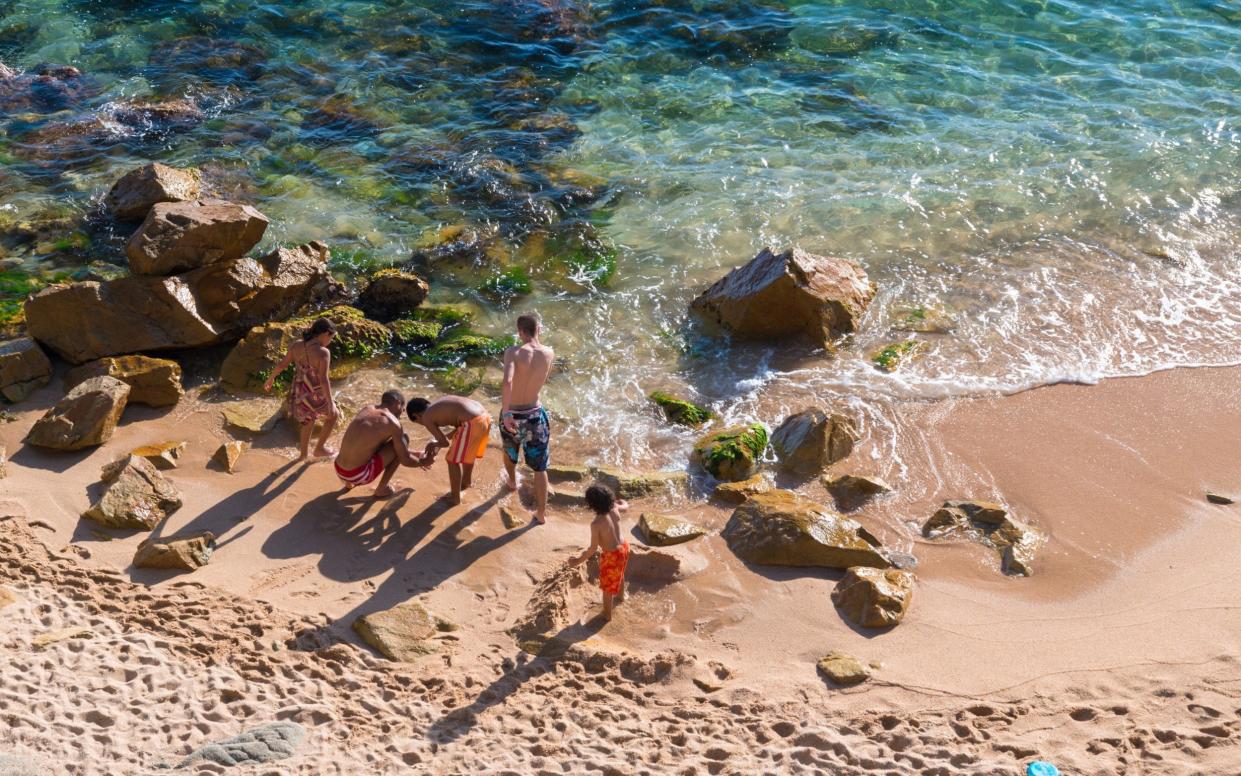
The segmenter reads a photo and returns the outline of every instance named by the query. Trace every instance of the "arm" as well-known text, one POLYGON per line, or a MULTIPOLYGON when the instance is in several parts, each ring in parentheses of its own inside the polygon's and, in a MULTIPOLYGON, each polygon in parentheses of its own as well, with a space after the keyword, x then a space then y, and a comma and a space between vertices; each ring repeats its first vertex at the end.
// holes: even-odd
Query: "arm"
POLYGON ((284 357, 271 371, 264 384, 264 392, 270 392, 273 386, 275 380, 289 365, 292 361, 292 352, 290 348, 286 353, 284 357))
POLYGON ((450 443, 448 439, 436 424, 424 420, 422 424, 431 433, 435 440, 436 446, 444 448, 449 447, 450 443))
POLYGON ((591 531, 591 542, 589 547, 580 555, 573 558, 569 563, 570 566, 577 566, 589 559, 601 547, 598 536, 598 532, 592 522, 591 531))
POLYGON ((408 439, 401 429, 398 421, 393 420, 392 424, 394 429, 393 434, 391 438, 399 463, 404 466, 410 467, 422 465, 423 461, 423 455, 412 453, 408 447, 408 439))
POLYGON ((515 375, 515 361, 512 347, 505 351, 504 358, 504 370, 502 390, 501 425, 511 433, 516 433, 516 424, 510 413, 513 380, 515 375))
POLYGON ((618 515, 627 512, 629 508, 628 502, 622 499, 617 499, 614 504, 614 508, 618 514, 618 515))

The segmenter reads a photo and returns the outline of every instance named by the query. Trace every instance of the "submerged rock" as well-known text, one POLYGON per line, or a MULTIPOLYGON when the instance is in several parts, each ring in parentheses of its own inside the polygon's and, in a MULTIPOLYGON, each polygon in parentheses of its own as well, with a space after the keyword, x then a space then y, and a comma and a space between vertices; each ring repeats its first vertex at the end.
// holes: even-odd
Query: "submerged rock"
POLYGON ((949 334, 955 329, 955 321, 949 313, 936 307, 924 305, 898 306, 893 311, 895 319, 892 325, 893 330, 932 334, 949 334))
POLYGON ((827 466, 848 456, 859 437, 854 423, 844 416, 831 414, 816 408, 811 408, 787 417, 772 435, 771 442, 781 466, 787 470, 801 474, 816 474, 827 466))
POLYGON ((861 266, 849 260, 816 256, 795 248, 777 255, 767 247, 747 264, 731 272, 700 295, 691 305, 691 311, 705 321, 741 338, 783 340, 791 336, 802 336, 814 344, 831 349, 833 338, 855 330, 875 291, 861 266))
POLYGON ((871 353, 870 359, 877 369, 886 373, 895 372, 921 354, 925 348, 925 343, 917 340, 906 340, 899 342, 887 344, 871 353))
POLYGON ((1033 571, 1032 565, 1035 554, 1045 541, 1045 537, 1027 526, 1011 518, 1005 507, 997 503, 967 500, 946 501, 923 525, 922 532, 925 537, 934 539, 955 534, 963 534, 968 538, 994 548, 1000 553, 1002 573, 1029 577, 1033 571))
POLYGON ((28 337, 24 337, 0 343, 0 394, 5 400, 15 403, 21 401, 34 391, 48 384, 52 375, 52 365, 47 357, 35 341, 28 337))
POLYGON ((390 321, 407 315, 424 301, 429 291, 429 286, 426 281, 414 274, 393 269, 379 271, 372 276, 357 302, 357 306, 368 316, 382 322, 390 321))
POLYGON ((281 248, 259 259, 247 258, 216 264, 169 277, 132 276, 109 281, 53 285, 32 296, 25 304, 27 329, 33 337, 73 363, 80 363, 107 356, 212 345, 236 339, 255 325, 289 317, 303 307, 335 295, 339 288, 326 269, 328 251, 326 245, 316 242, 293 249, 281 248))
POLYGON ((122 220, 143 220, 156 204, 167 202, 182 202, 196 200, 200 195, 201 177, 199 170, 193 168, 185 169, 174 168, 158 163, 152 163, 131 171, 117 181, 106 196, 104 203, 113 216, 122 220))
POLYGON ((854 657, 838 651, 833 651, 818 661, 817 668, 820 674, 837 686, 850 686, 858 684, 870 678, 870 670, 854 657))
POLYGON ((181 367, 176 361, 136 355, 134 356, 108 357, 85 364, 68 371, 64 377, 67 389, 92 377, 110 376, 130 385, 129 403, 156 407, 175 406, 184 394, 181 382, 181 367))
POLYGON ((856 566, 887 568, 893 565, 875 539, 856 522, 833 512, 813 501, 787 490, 774 490, 755 495, 736 508, 722 533, 731 550, 743 560, 754 564, 805 567, 821 567, 846 569, 856 566))
POLYGON ((71 108, 95 94, 97 89, 76 67, 43 63, 30 72, 19 72, 0 63, 0 115, 15 115, 28 112, 50 113, 71 108))
POLYGON ((99 500, 81 515, 109 527, 151 530, 183 505, 180 496, 171 483, 149 462, 143 458, 132 455, 104 466, 101 478, 106 487, 99 500))
POLYGON ((130 455, 144 458, 159 470, 170 470, 176 468, 180 458, 187 446, 187 441, 169 441, 138 447, 131 451, 130 455))
POLYGON ((753 476, 768 443, 768 433, 765 426, 757 423, 746 426, 736 426, 710 433, 699 440, 692 453, 693 460, 716 479, 736 482, 753 476))
POLYGON ((668 546, 684 543, 704 535, 706 530, 677 516, 659 513, 643 513, 640 518, 638 527, 646 544, 653 546, 668 546))
POLYGON ((192 571, 206 565, 215 548, 215 535, 208 531, 202 531, 191 534, 179 535, 157 540, 146 539, 139 544, 133 560, 133 566, 140 568, 173 569, 192 571))
POLYGON ((846 511, 855 510, 876 496, 891 492, 891 487, 879 479, 855 475, 842 475, 834 477, 823 477, 823 485, 833 497, 839 510, 846 511))
POLYGON ((894 626, 900 622, 906 613, 912 597, 915 576, 910 572, 893 569, 881 569, 858 567, 849 569, 846 575, 837 584, 832 594, 832 601, 850 621, 864 628, 884 628, 894 626))
POLYGON ((153 206, 126 246, 131 271, 138 275, 170 275, 214 264, 240 259, 261 240, 269 222, 264 215, 252 207, 219 200, 195 200, 184 202, 162 202, 153 206))
POLYGON ((353 628, 363 640, 391 660, 408 662, 438 650, 439 645, 435 640, 444 633, 457 630, 457 626, 431 613, 416 601, 408 601, 387 610, 362 616, 354 621, 353 628))
POLYGON ((708 408, 675 397, 665 392, 657 391, 650 394, 648 398, 662 410, 668 422, 679 425, 694 427, 702 426, 714 417, 714 413, 708 408))
POLYGON ((129 386, 113 377, 102 376, 88 379, 71 390, 32 427, 25 440, 28 444, 53 449, 71 451, 104 444, 111 438, 127 403, 130 392, 129 386))

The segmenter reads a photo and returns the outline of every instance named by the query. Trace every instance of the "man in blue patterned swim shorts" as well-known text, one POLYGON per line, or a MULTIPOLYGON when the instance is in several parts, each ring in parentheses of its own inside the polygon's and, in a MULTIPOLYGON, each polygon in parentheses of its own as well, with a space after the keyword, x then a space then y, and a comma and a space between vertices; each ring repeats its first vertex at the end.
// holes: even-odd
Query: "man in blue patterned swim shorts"
POLYGON ((536 507, 533 517, 540 524, 545 523, 548 487, 547 470, 550 457, 550 429, 548 415, 540 403, 540 392, 548 377, 555 357, 553 350, 539 342, 541 324, 536 314, 523 314, 517 320, 517 332, 522 343, 508 349, 504 355, 504 379, 502 392, 501 435, 506 455, 507 487, 511 492, 517 489, 516 465, 524 454, 526 464, 533 472, 536 507))

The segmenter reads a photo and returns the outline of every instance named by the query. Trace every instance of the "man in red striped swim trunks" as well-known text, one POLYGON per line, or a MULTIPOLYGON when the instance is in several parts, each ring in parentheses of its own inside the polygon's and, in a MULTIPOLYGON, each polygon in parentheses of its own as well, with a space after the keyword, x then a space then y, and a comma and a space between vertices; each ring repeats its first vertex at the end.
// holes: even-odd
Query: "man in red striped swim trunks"
POLYGON ((335 459, 335 471, 345 486, 346 491, 379 480, 374 493, 376 499, 390 498, 396 491, 390 482, 399 465, 428 467, 434 462, 435 448, 431 445, 421 453, 412 453, 408 448, 408 439, 403 431, 399 417, 405 399, 399 391, 391 390, 384 393, 378 405, 365 407, 352 419, 341 440, 340 450, 335 459))
POLYGON ((469 398, 456 396, 446 396, 431 402, 424 398, 411 399, 405 409, 410 420, 427 428, 435 439, 434 447, 427 447, 431 451, 440 448, 447 449, 447 462, 451 491, 446 497, 450 504, 459 504, 461 491, 471 487, 474 462, 483 456, 488 443, 492 419, 481 404, 469 398), (441 430, 446 427, 453 428, 451 440, 441 430))

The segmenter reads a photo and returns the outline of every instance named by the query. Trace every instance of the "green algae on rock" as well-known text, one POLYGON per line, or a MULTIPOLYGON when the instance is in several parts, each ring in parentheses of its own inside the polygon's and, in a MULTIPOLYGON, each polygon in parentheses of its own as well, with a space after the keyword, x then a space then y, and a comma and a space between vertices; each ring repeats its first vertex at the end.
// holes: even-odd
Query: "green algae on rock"
POLYGON ((721 480, 734 482, 746 479, 754 474, 760 460, 768 445, 768 430, 762 423, 756 423, 746 426, 736 426, 713 432, 701 438, 695 446, 692 454, 693 460, 714 477, 721 480))
POLYGON ((906 340, 898 343, 891 343, 871 353, 869 360, 881 371, 890 373, 897 370, 921 353, 926 347, 925 343, 917 340, 906 340))
POLYGON ((452 331, 426 350, 409 356, 408 360, 414 364, 426 367, 444 367, 461 364, 471 360, 498 356, 506 348, 516 343, 516 337, 495 337, 479 334, 467 329, 457 329, 452 331))
POLYGON ((407 315, 424 301, 429 291, 429 285, 425 280, 415 274, 390 268, 373 273, 357 301, 357 307, 367 315, 379 321, 387 322, 407 315))
POLYGON ((518 266, 513 266, 498 272, 485 280, 479 288, 480 292, 487 296, 503 300, 521 296, 527 296, 533 292, 533 284, 529 273, 525 268, 518 266))
POLYGON ((409 318, 405 318, 389 323, 388 327, 392 333, 393 340, 396 344, 422 346, 433 344, 441 336, 445 328, 443 324, 433 321, 416 320, 409 318))
POLYGON ((685 400, 679 399, 663 391, 654 391, 647 398, 661 408, 667 420, 671 423, 692 427, 700 427, 715 417, 714 413, 709 409, 685 400))

